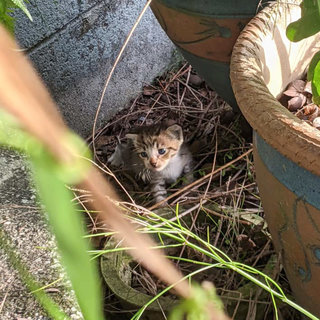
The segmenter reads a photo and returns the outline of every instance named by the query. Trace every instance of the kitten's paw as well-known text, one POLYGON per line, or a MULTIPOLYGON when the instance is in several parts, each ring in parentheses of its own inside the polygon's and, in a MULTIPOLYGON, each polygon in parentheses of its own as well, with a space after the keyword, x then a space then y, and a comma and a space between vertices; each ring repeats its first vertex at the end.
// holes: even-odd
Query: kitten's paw
POLYGON ((163 208, 168 206, 170 204, 166 201, 162 202, 160 201, 158 202, 156 202, 158 208, 163 208))
POLYGON ((167 197, 159 196, 154 199, 155 200, 154 203, 157 204, 157 207, 164 207, 168 205, 168 202, 163 200, 167 199, 165 198, 167 197))
POLYGON ((183 180, 182 185, 184 186, 188 185, 195 181, 195 179, 192 172, 190 172, 184 176, 182 182, 183 180))

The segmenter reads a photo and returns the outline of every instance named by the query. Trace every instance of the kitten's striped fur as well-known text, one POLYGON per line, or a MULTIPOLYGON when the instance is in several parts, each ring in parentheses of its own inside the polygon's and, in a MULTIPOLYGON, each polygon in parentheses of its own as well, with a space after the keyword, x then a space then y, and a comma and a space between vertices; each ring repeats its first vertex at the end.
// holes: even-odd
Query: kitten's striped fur
POLYGON ((119 144, 114 153, 109 160, 110 163, 117 166, 122 165, 125 169, 134 173, 134 175, 146 183, 150 184, 152 194, 156 202, 161 201, 167 197, 166 184, 173 183, 182 175, 186 175, 187 180, 192 180, 192 174, 191 170, 192 164, 192 157, 190 152, 184 142, 182 130, 180 126, 175 124, 170 126, 160 125, 147 126, 138 128, 134 133, 127 134, 128 142, 125 144, 119 144))

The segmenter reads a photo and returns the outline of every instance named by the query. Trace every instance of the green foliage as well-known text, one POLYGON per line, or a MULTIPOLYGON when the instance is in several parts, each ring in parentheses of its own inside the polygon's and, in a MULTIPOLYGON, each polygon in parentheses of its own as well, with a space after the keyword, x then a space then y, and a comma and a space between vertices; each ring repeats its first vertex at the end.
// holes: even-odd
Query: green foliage
MULTIPOLYGON (((87 242, 84 238, 84 229, 76 208, 71 201, 73 197, 70 191, 66 188, 66 184, 78 182, 88 171, 89 167, 89 162, 82 157, 77 159, 76 163, 64 164, 58 163, 56 159, 35 139, 26 133, 19 129, 18 125, 13 118, 0 111, 0 144, 16 148, 27 153, 30 157, 34 172, 34 176, 42 202, 45 204, 46 210, 49 216, 49 222, 54 232, 61 255, 63 263, 70 279, 82 312, 86 320, 99 320, 104 319, 102 312, 102 303, 97 266, 90 259, 88 252, 89 247, 87 242)), ((81 139, 71 132, 66 138, 71 148, 79 151, 79 155, 84 149, 84 144, 81 139)), ((88 156, 88 152, 85 148, 84 156, 88 156)), ((55 319, 61 319, 57 317, 52 317, 55 319)))
POLYGON ((296 42, 311 36, 315 34, 320 31, 320 0, 304 0, 301 4, 301 18, 298 20, 290 24, 287 28, 286 33, 289 40, 296 42))
MULTIPOLYGON (((294 42, 296 42, 314 35, 320 31, 320 0, 304 0, 301 4, 301 18, 298 20, 288 25, 286 32, 288 39, 294 42)), ((320 104, 320 63, 319 65, 320 57, 320 52, 317 52, 314 56, 310 64, 307 77, 309 82, 310 80, 312 85, 313 102, 318 105, 320 104)))
MULTIPOLYGON (((180 261, 187 261, 191 264, 200 266, 200 268, 184 276, 184 279, 192 280, 195 275, 216 268, 222 268, 234 271, 251 282, 251 289, 256 285, 270 294, 276 310, 279 300, 289 305, 303 314, 313 320, 320 320, 320 319, 298 305, 287 297, 276 281, 266 274, 252 267, 239 262, 234 261, 226 254, 221 250, 210 243, 210 239, 204 240, 183 224, 178 217, 179 210, 179 206, 176 207, 176 221, 172 221, 172 218, 168 219, 163 214, 159 215, 154 212, 150 212, 146 215, 141 215, 137 218, 132 217, 132 221, 141 220, 139 224, 143 226, 137 231, 160 237, 160 242, 165 239, 170 239, 171 246, 179 244, 183 247, 187 247, 194 251, 199 253, 208 258, 209 262, 187 259, 183 257, 168 256, 169 259, 180 261)), ((222 303, 213 288, 208 288, 197 286, 193 295, 190 299, 183 301, 177 306, 177 310, 172 310, 173 314, 170 315, 170 320, 177 320, 184 319, 191 320, 198 319, 204 320, 208 319, 208 306, 207 302, 211 301, 218 310, 222 303)), ((141 319, 143 313, 149 305, 169 290, 175 286, 171 285, 159 293, 153 298, 134 315, 130 320, 137 320, 141 319)), ((97 256, 106 252, 98 250, 94 252, 97 256)), ((162 248, 163 244, 157 247, 162 248)), ((120 250, 118 248, 113 250, 120 250)))
POLYGON ((17 8, 23 11, 32 22, 32 17, 26 6, 25 1, 27 4, 27 0, 0 0, 0 23, 2 23, 12 34, 14 30, 14 18, 8 14, 14 11, 12 10, 16 8, 17 8))
POLYGON ((210 311, 210 305, 216 307, 214 308, 218 310, 223 311, 224 306, 219 297, 217 296, 215 288, 213 286, 205 289, 196 284, 193 284, 193 293, 192 297, 184 300, 176 307, 172 311, 170 315, 169 320, 180 320, 185 319, 186 314, 188 320, 208 320, 212 319, 212 315, 210 311))
POLYGON ((314 103, 319 105, 320 103, 320 52, 317 52, 313 57, 309 66, 309 68, 307 76, 308 81, 311 81, 312 87, 313 101, 314 103))

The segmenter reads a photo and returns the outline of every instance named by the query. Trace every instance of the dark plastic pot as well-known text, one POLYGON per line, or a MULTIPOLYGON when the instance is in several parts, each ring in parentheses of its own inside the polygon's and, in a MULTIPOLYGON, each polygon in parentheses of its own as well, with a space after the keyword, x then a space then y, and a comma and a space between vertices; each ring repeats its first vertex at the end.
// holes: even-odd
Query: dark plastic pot
POLYGON ((239 107, 254 130, 254 158, 258 185, 268 225, 277 251, 281 253, 285 270, 295 297, 300 304, 316 315, 320 317, 320 297, 319 292, 320 272, 320 131, 294 116, 275 99, 292 80, 303 76, 314 53, 319 50, 320 34, 313 36, 297 43, 290 42, 286 37, 285 30, 289 23, 298 19, 301 15, 299 5, 283 3, 264 9, 245 28, 234 47, 231 63, 231 81, 239 107))
POLYGON ((236 108, 236 102, 231 87, 229 76, 229 65, 233 46, 240 32, 243 28, 262 6, 267 0, 223 0, 154 0, 151 5, 153 11, 159 22, 164 30, 183 55, 215 91, 219 94, 231 105, 236 108))

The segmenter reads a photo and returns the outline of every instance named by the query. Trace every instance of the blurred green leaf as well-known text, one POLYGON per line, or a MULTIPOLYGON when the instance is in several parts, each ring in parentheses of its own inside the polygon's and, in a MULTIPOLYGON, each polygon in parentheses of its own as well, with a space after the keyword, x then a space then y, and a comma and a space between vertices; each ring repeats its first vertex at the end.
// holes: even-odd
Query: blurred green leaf
POLYGON ((83 237, 84 232, 84 227, 81 222, 79 214, 75 210, 75 206, 71 204, 72 195, 58 175, 53 174, 56 170, 56 163, 50 154, 44 151, 42 156, 32 160, 35 175, 35 179, 39 188, 39 193, 49 215, 49 220, 55 234, 62 258, 76 294, 81 310, 86 320, 97 320, 104 319, 102 312, 102 303, 100 288, 99 288, 97 267, 94 261, 90 261, 88 253, 88 243, 83 237))
POLYGON ((18 8, 22 10, 27 16, 31 21, 33 21, 32 17, 25 4, 25 2, 28 2, 24 0, 8 0, 9 4, 10 2, 12 3, 18 8))
POLYGON ((314 103, 316 104, 320 104, 320 97, 319 99, 320 91, 320 74, 319 66, 320 56, 320 52, 317 52, 313 57, 310 63, 307 75, 307 80, 311 82, 313 98, 312 98, 314 103))
POLYGON ((312 81, 313 77, 314 77, 314 73, 316 66, 318 63, 320 59, 320 51, 316 53, 315 53, 310 63, 307 75, 307 79, 308 81, 312 81))
MULTIPOLYGON (((312 98, 314 103, 318 105, 320 104, 320 52, 318 52, 314 57, 312 60, 310 67, 312 66, 312 71, 311 69, 310 74, 312 74, 311 80, 312 90, 313 97, 312 98)), ((308 75, 309 77, 309 72, 308 75)))
POLYGON ((193 296, 189 298, 182 300, 179 305, 174 308, 170 314, 169 320, 181 320, 185 319, 192 320, 209 320, 213 319, 212 311, 215 310, 217 317, 219 314, 223 317, 223 303, 217 295, 214 286, 207 282, 206 284, 207 288, 204 288, 195 283, 193 285, 193 296))
POLYGON ((303 39, 311 36, 315 34, 320 31, 320 11, 319 0, 304 0, 301 4, 301 18, 298 20, 288 25, 286 32, 288 39, 294 42, 297 42, 303 39))
MULTIPOLYGON (((50 224, 54 232, 61 255, 63 263, 70 279, 83 315, 86 320, 99 320, 104 319, 102 311, 102 301, 97 268, 95 262, 90 261, 88 242, 84 238, 84 225, 82 224, 81 217, 72 203, 72 195, 65 185, 66 183, 77 182, 88 172, 89 166, 89 162, 82 158, 76 158, 75 162, 66 165, 58 162, 42 145, 42 144, 19 128, 18 124, 13 117, 0 110, 0 144, 10 146, 26 152, 30 155, 35 178, 41 199, 45 205, 49 218, 50 224)), ((88 149, 83 149, 84 144, 81 139, 73 133, 65 137, 70 149, 78 153, 88 149)), ((88 150, 84 153, 88 154, 88 150)))
POLYGON ((32 17, 25 3, 29 2, 25 0, 0 0, 0 23, 2 23, 13 35, 14 29, 14 25, 15 19, 9 14, 13 12, 13 9, 17 8, 23 11, 31 21, 33 21, 32 17))
POLYGON ((10 33, 13 34, 14 30, 14 22, 15 20, 11 16, 7 14, 2 14, 0 11, 0 23, 3 24, 10 33))

